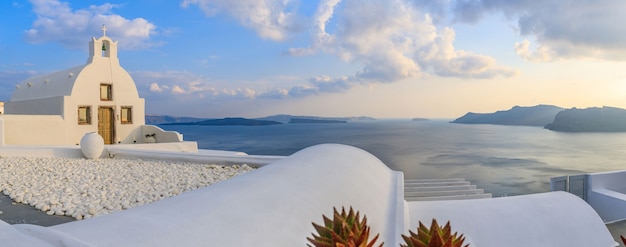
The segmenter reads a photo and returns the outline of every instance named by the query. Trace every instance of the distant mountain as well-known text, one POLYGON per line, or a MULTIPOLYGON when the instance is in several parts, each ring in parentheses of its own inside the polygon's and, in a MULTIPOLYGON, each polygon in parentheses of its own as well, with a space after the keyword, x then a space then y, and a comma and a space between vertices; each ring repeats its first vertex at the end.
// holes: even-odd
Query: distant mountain
POLYGON ((583 109, 572 108, 559 112, 556 116, 553 122, 545 126, 545 128, 556 131, 571 132, 622 132, 626 131, 626 110, 619 108, 605 106, 601 108, 596 107, 583 109))
MULTIPOLYGON (((342 121, 354 121, 377 120, 374 118, 362 116, 360 117, 329 117, 307 116, 295 116, 282 114, 280 115, 274 115, 265 117, 250 119, 246 119, 248 120, 272 121, 276 122, 285 123, 289 123, 292 118, 315 120, 342 121)), ((219 120, 221 119, 209 118, 181 117, 178 117, 166 115, 146 115, 145 120, 145 124, 166 124, 181 123, 188 124, 195 123, 207 120, 219 120)), ((224 118, 232 120, 228 120, 233 123, 233 119, 242 119, 244 118, 224 118)), ((215 121, 216 123, 221 121, 215 121)), ((247 122, 252 123, 251 121, 247 122)), ((236 123, 238 121, 234 121, 236 123)))
POLYGON ((205 118, 183 117, 178 117, 166 115, 146 115, 145 118, 145 123, 151 125, 168 123, 172 123, 193 122, 197 122, 206 120, 209 118, 205 118))
POLYGON ((413 118, 412 121, 427 121, 430 119, 424 118, 413 118))
POLYGON ((505 111, 498 111, 494 113, 474 113, 470 112, 461 117, 451 122, 453 123, 474 124, 485 124, 508 125, 544 126, 547 124, 552 122, 557 114, 565 108, 563 108, 551 105, 536 105, 538 106, 525 107, 517 106, 505 111))
POLYGON ((282 114, 280 115, 275 115, 259 118, 255 118, 258 120, 267 120, 280 122, 285 123, 289 123, 292 118, 306 119, 317 120, 325 120, 346 121, 358 121, 373 120, 377 120, 374 118, 364 116, 356 117, 329 117, 307 116, 297 116, 282 114))
POLYGON ((287 122, 291 124, 308 123, 322 124, 333 123, 347 123, 347 121, 341 120, 328 120, 316 119, 298 118, 291 118, 289 122, 287 122))
POLYGON ((254 119, 238 118, 224 118, 222 119, 214 119, 206 120, 198 122, 176 123, 169 123, 163 125, 192 125, 215 126, 231 126, 235 125, 240 126, 255 126, 268 125, 283 124, 275 121, 261 120, 254 119))

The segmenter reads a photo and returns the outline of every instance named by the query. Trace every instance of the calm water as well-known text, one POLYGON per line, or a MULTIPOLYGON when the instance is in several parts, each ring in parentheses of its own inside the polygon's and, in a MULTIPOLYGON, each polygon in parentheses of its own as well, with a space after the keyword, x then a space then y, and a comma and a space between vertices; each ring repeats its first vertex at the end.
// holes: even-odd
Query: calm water
POLYGON ((626 133, 562 133, 550 131, 539 127, 452 124, 445 121, 433 121, 413 122, 409 120, 378 120, 370 121, 351 122, 346 124, 289 124, 266 126, 160 126, 167 130, 176 130, 183 134, 185 140, 197 141, 199 148, 206 149, 241 151, 251 154, 270 155, 288 155, 310 146, 323 143, 339 143, 359 147, 375 155, 392 169, 403 171, 406 178, 466 178, 495 196, 516 195, 549 191, 549 183, 550 177, 583 173, 626 169, 626 133))

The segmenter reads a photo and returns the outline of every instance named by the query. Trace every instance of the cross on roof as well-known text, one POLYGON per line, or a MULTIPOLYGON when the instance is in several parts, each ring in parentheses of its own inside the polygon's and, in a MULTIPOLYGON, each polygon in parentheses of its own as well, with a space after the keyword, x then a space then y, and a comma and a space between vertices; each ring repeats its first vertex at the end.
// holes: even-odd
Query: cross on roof
POLYGON ((103 23, 102 29, 101 29, 103 32, 103 36, 106 36, 106 33, 107 29, 105 25, 103 23))

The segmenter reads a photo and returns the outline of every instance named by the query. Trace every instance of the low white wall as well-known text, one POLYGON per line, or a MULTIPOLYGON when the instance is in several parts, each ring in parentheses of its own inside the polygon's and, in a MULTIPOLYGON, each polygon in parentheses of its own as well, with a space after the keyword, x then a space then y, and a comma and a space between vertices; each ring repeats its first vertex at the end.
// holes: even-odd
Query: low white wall
POLYGON ((551 192, 545 193, 519 196, 469 200, 409 202, 410 228, 415 231, 420 220, 428 226, 434 217, 441 225, 450 220, 452 230, 469 237, 473 243, 469 246, 490 247, 514 246, 553 247, 590 247, 610 247, 617 246, 610 233, 596 212, 584 201, 576 196, 566 192, 551 192))
POLYGON ((612 222, 626 219, 626 171, 615 171, 617 172, 594 173, 588 175, 587 184, 587 201, 598 213, 605 222, 612 222))
POLYGON ((175 131, 166 131, 157 126, 151 125, 144 125, 141 127, 143 139, 141 141, 142 143, 146 143, 148 138, 145 136, 154 134, 157 143, 178 142, 184 141, 183 140, 183 135, 175 131))
POLYGON ((61 116, 57 115, 5 115, 2 115, 3 136, 4 144, 37 145, 57 145, 65 143, 64 121, 61 116))
POLYGON ((588 193, 589 197, 588 202, 600 216, 604 222, 609 223, 620 221, 626 219, 626 194, 621 193, 606 189, 594 189, 588 193))
POLYGON ((595 189, 608 189, 622 193, 626 193, 626 170, 621 171, 607 172, 600 173, 596 173, 588 174, 587 187, 592 190, 595 189))
MULTIPOLYGON (((200 151, 196 153, 161 151, 145 150, 122 148, 118 148, 118 144, 114 146, 108 146, 106 152, 105 156, 113 158, 138 159, 145 160, 155 160, 174 161, 209 164, 230 165, 237 165, 246 164, 255 167, 260 167, 274 162, 286 157, 283 156, 255 155, 248 155, 244 153, 235 152, 215 151, 200 150, 200 151)), ((156 144, 142 144, 148 147, 156 144)), ((171 145, 176 143, 167 143, 171 145)), ((124 145, 127 146, 134 146, 132 145, 124 145)))
POLYGON ((44 146, 22 145, 5 145, 0 148, 0 156, 9 157, 38 157, 61 158, 84 158, 79 146, 44 146))
POLYGON ((0 116, 0 146, 1 146, 5 145, 4 136, 4 121, 3 116, 0 116))
POLYGON ((177 152, 194 153, 198 153, 197 142, 185 141, 181 141, 179 142, 155 143, 124 144, 106 145, 105 148, 107 151, 122 150, 148 150, 156 152, 164 151, 167 152, 177 152))

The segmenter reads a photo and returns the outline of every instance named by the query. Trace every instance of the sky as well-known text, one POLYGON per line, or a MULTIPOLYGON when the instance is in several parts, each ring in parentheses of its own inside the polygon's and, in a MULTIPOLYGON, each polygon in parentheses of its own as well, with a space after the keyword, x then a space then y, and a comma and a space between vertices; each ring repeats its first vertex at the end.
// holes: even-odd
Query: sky
POLYGON ((88 56, 88 41, 102 36, 101 26, 106 24, 108 37, 118 41, 120 64, 130 73, 146 103, 146 114, 204 117, 260 117, 277 114, 329 116, 368 116, 378 118, 457 118, 468 112, 492 112, 513 107, 549 104, 569 108, 612 106, 626 109, 626 28, 624 24, 626 1, 594 0, 340 0, 142 0, 124 1, 0 0, 0 101, 8 101, 17 84, 31 77, 85 64, 88 56))

